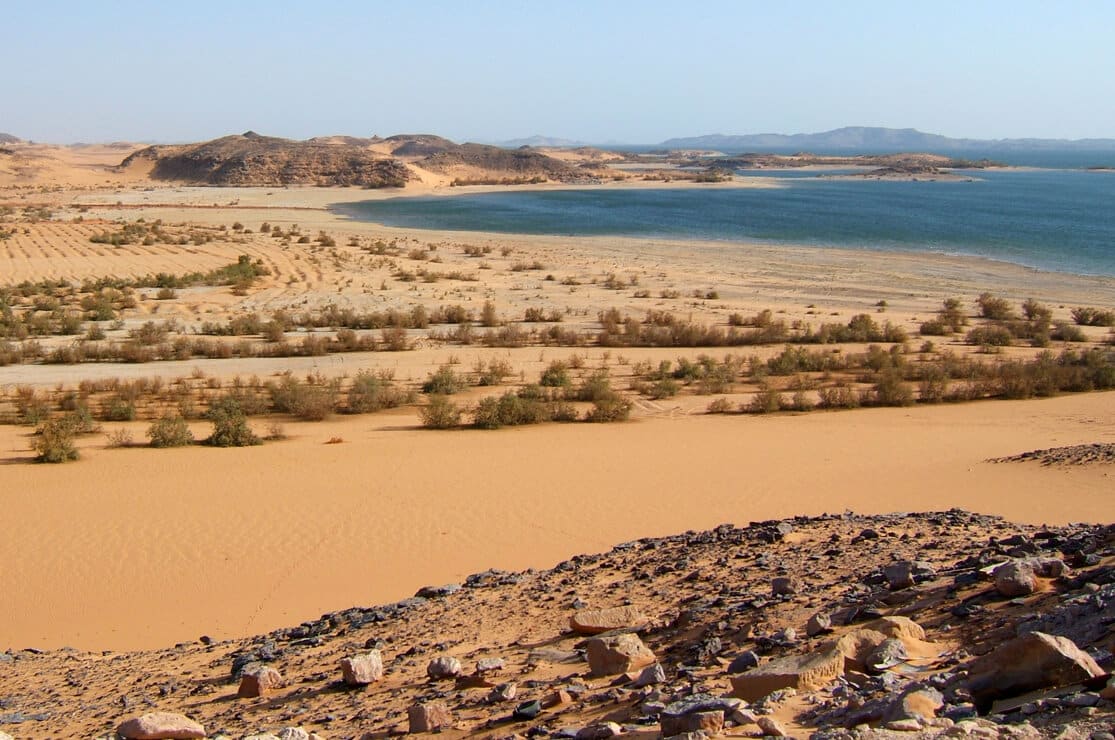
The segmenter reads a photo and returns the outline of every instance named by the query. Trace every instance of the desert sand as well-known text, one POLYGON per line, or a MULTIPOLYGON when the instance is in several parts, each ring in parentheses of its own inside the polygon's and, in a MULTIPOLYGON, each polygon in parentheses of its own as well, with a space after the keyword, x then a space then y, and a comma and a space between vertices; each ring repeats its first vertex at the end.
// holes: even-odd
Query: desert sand
MULTIPOLYGON (((1091 393, 1044 400, 729 418, 704 415, 708 396, 637 401, 632 423, 615 425, 552 425, 495 431, 422 431, 413 409, 314 423, 287 423, 290 439, 248 449, 109 449, 105 433, 125 425, 141 440, 147 422, 107 425, 103 434, 81 439, 82 460, 61 466, 29 465, 30 428, 0 426, 0 508, 8 525, 0 544, 0 591, 14 608, 0 610, 0 648, 140 649, 208 636, 227 639, 294 624, 329 610, 404 598, 424 584, 454 581, 486 568, 545 568, 580 551, 604 549, 623 540, 733 522, 852 509, 865 513, 962 507, 1026 522, 1110 521, 1115 513, 1109 468, 992 464, 985 461, 1038 448, 1115 440, 1115 393, 1091 393)), ((1015 302, 1032 296, 1050 304, 1061 319, 1073 305, 1115 306, 1115 286, 1110 279, 1053 273, 972 258, 762 245, 410 231, 348 221, 327 209, 333 203, 398 194, 354 189, 157 187, 120 181, 98 191, 84 173, 70 189, 41 193, 22 187, 0 193, 0 202, 45 204, 58 210, 55 220, 32 224, 0 244, 0 283, 209 270, 248 254, 271 270, 245 297, 224 288, 186 288, 172 301, 155 301, 148 290, 118 333, 150 319, 175 318, 188 330, 238 314, 326 305, 384 308, 461 303, 474 310, 490 299, 505 319, 517 319, 528 306, 563 310, 569 327, 589 327, 610 306, 638 315, 652 308, 724 323, 730 313, 770 309, 786 321, 843 321, 887 301, 885 318, 914 330, 951 295, 970 299, 989 288, 1015 302), (134 218, 210 226, 240 221, 255 233, 194 246, 91 244, 90 234, 134 218), (398 241, 402 267, 468 271, 477 281, 397 282, 359 248, 345 245, 353 239, 398 241), (263 222, 336 236, 337 248, 279 243, 257 231, 263 222), (432 247, 440 262, 407 261, 407 249, 432 247), (617 292, 601 286, 610 273, 635 283, 617 292), (491 248, 481 260, 463 256, 463 244, 491 248), (540 271, 515 271, 515 261, 541 262, 540 271), (716 290, 715 299, 693 299, 693 291, 716 290), (635 298, 635 284, 651 297, 635 298)), ((419 341, 415 351, 303 358, 195 360, 141 364, 15 365, 0 368, 0 385, 50 388, 96 377, 183 377, 200 368, 209 377, 270 376, 283 370, 349 375, 362 368, 392 368, 399 380, 418 382, 441 363, 505 356, 521 378, 534 376, 552 360, 578 355, 591 367, 607 366, 620 377, 637 361, 697 356, 695 350, 564 348, 482 349, 419 341)), ((415 187, 407 193, 467 192, 472 188, 415 187)), ((780 347, 763 347, 745 352, 766 357, 780 347)), ((1089 327, 1089 339, 1099 342, 1107 330, 1089 327)))

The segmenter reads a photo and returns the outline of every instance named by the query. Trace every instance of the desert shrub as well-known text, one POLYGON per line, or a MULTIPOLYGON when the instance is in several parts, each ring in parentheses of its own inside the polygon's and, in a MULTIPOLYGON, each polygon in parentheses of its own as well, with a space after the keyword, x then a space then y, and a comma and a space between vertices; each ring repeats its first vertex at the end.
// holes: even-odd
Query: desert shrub
POLYGON ((155 296, 157 300, 169 300, 177 297, 177 293, 172 287, 163 287, 159 288, 155 296))
POLYGON ((451 366, 446 364, 430 375, 422 386, 422 392, 433 395, 451 395, 460 391, 466 386, 465 380, 455 372, 451 366))
POLYGON ((675 396, 679 390, 679 386, 677 382, 671 378, 662 378, 651 385, 647 390, 647 394, 651 399, 658 400, 675 396))
POLYGON ((225 396, 211 403, 205 416, 213 425, 212 434, 205 440, 204 444, 219 447, 235 447, 257 445, 262 443, 261 439, 253 433, 247 422, 247 418, 237 398, 230 396, 225 396))
POLYGON ((729 413, 733 410, 732 403, 726 398, 721 397, 710 402, 706 409, 706 413, 711 414, 724 414, 729 413))
POLYGON ((857 408, 860 404, 860 398, 855 389, 847 385, 841 384, 819 389, 819 405, 823 408, 833 409, 834 408, 857 408))
POLYGON ((108 434, 108 446, 115 448, 123 448, 132 446, 134 442, 132 433, 126 428, 119 428, 108 434))
POLYGON ((816 404, 814 400, 807 390, 798 389, 792 395, 790 405, 790 409, 803 412, 812 411, 816 404))
POLYGON ((1080 307, 1071 309, 1070 313, 1075 323, 1079 325, 1100 326, 1115 326, 1115 311, 1089 307, 1080 307))
POLYGON ((510 362, 505 359, 494 358, 485 363, 480 359, 478 359, 473 371, 477 374, 477 385, 482 386, 493 386, 501 384, 512 372, 512 368, 510 362))
POLYGON ((987 325, 974 328, 967 333, 965 340, 970 345, 998 347, 1009 346, 1013 343, 1013 335, 1008 328, 998 325, 987 325))
POLYGON ((629 418, 632 405, 629 401, 613 393, 611 395, 599 397, 593 400, 593 407, 586 413, 585 421, 596 423, 604 423, 624 421, 629 418))
POLYGON ((494 429, 504 426, 511 426, 540 423, 551 420, 552 414, 549 405, 544 401, 522 396, 510 391, 498 397, 489 397, 482 400, 473 412, 475 426, 479 428, 494 429))
POLYGON ((1000 321, 1005 321, 1015 318, 1014 312, 1009 302, 988 292, 984 292, 977 298, 976 303, 983 318, 1000 321))
POLYGON ((107 421, 130 421, 135 419, 136 415, 136 409, 134 401, 119 395, 113 395, 102 409, 102 418, 107 421))
POLYGON ((278 384, 269 384, 273 408, 278 412, 290 414, 307 421, 320 421, 332 414, 336 407, 340 381, 327 379, 320 376, 311 376, 304 383, 287 373, 278 384))
POLYGON ((907 406, 913 404, 914 397, 912 388, 902 380, 901 374, 892 369, 880 373, 871 392, 871 402, 878 405, 889 406, 907 406))
POLYGON ((371 413, 388 408, 394 408, 413 401, 413 393, 396 387, 389 371, 372 372, 364 369, 356 375, 348 392, 346 408, 346 412, 354 414, 371 413))
POLYGON ((428 403, 420 409, 420 417, 422 425, 427 428, 436 429, 448 429, 460 426, 462 410, 445 395, 431 395, 428 403))
POLYGON ((773 413, 779 411, 783 406, 781 393, 774 389, 769 387, 762 387, 755 395, 746 407, 746 411, 750 413, 757 414, 773 413))
POLYGON ((1078 326, 1064 322, 1058 322, 1054 327, 1050 333, 1050 338, 1058 341, 1081 342, 1087 341, 1086 335, 1078 326))
POLYGON ((150 441, 150 447, 165 448, 187 446, 194 443, 194 438, 185 420, 179 416, 165 415, 151 424, 147 431, 147 436, 150 441))
POLYGON ((538 384, 545 387, 550 387, 561 388, 568 387, 572 384, 567 365, 564 361, 554 360, 549 365, 542 373, 538 384))
POLYGON ((80 454, 73 442, 76 434, 74 421, 66 417, 59 417, 46 420, 39 428, 33 446, 37 461, 45 463, 61 463, 78 459, 80 454))
POLYGON ((580 386, 575 393, 576 400, 591 402, 613 400, 618 396, 611 386, 609 374, 605 368, 595 371, 584 378, 580 386))
POLYGON ((499 325, 499 322, 495 305, 490 301, 485 301, 481 311, 481 325, 487 327, 494 327, 499 325))
POLYGON ((922 323, 919 328, 919 333, 923 336, 943 336, 953 332, 952 326, 938 318, 927 321, 922 323))

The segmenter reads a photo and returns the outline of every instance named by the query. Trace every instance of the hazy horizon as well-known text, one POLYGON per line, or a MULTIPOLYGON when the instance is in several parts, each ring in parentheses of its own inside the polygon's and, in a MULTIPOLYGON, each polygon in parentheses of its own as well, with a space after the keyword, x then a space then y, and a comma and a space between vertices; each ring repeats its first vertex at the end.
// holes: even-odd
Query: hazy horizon
POLYGON ((1115 5, 1058 6, 1035 2, 936 3, 931 10, 873 1, 847 6, 802 2, 762 5, 707 1, 685 11, 661 2, 569 3, 554 7, 510 2, 389 4, 348 2, 155 5, 131 1, 92 5, 61 0, 9 7, 4 15, 8 30, 0 59, 9 74, 0 130, 26 139, 56 143, 126 141, 196 141, 248 130, 294 138, 339 134, 363 136, 429 132, 460 141, 505 141, 538 135, 595 143, 655 144, 670 138, 708 134, 813 133, 849 126, 909 128, 956 138, 1115 138, 1115 96, 1102 70, 1115 68, 1115 54, 1105 38, 1115 23, 1115 5))

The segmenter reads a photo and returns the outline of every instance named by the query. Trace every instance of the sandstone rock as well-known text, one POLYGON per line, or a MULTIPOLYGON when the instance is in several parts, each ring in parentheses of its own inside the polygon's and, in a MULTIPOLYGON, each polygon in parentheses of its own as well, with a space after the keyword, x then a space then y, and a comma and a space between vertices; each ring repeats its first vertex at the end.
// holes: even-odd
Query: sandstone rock
POLYGON ((515 698, 517 694, 517 684, 511 682, 507 682, 494 687, 490 691, 487 698, 490 703, 499 703, 509 701, 515 698))
POLYGON ((790 577, 777 577, 772 579, 771 584, 771 591, 773 596, 792 595, 798 593, 801 588, 801 583, 798 579, 790 577))
POLYGON ((462 670, 461 662, 456 658, 451 656, 441 656, 430 661, 427 667, 427 673, 428 677, 434 680, 438 680, 457 677, 461 674, 462 670))
POLYGON ((153 712, 125 721, 116 728, 117 735, 128 740, 187 740, 206 737, 206 733, 202 725, 182 715, 168 712, 153 712))
POLYGON ((899 561, 885 567, 883 573, 888 585, 891 590, 899 590, 911 587, 918 582, 936 576, 936 571, 930 564, 919 561, 899 561))
POLYGON ((570 703, 572 701, 572 697, 567 691, 559 689, 544 696, 540 702, 542 708, 548 709, 570 703))
POLYGON ((889 638, 873 650, 864 663, 870 673, 879 673, 903 662, 908 658, 906 648, 902 641, 894 638, 889 638))
POLYGON ((0 731, 0 740, 14 740, 11 735, 8 734, 2 731, 0 731))
POLYGON ((277 735, 278 740, 310 740, 316 736, 300 727, 287 727, 279 731, 277 735))
POLYGON ((670 737, 688 733, 703 732, 710 736, 718 735, 723 729, 725 714, 723 710, 707 710, 703 711, 696 711, 679 716, 670 716, 664 713, 660 717, 661 731, 662 737, 670 737))
POLYGON ((887 616, 875 620, 865 625, 865 628, 879 632, 889 637, 905 641, 910 640, 925 641, 926 635, 923 628, 911 619, 900 616, 887 616))
POLYGON ((810 637, 815 637, 832 631, 831 628, 832 622, 831 617, 828 613, 822 612, 818 612, 811 616, 806 625, 806 634, 810 637))
POLYGON ((1038 632, 1033 632, 1007 642, 971 663, 967 685, 978 706, 986 709, 994 700, 1016 696, 1039 689, 1077 683, 1105 674, 1092 658, 1067 638, 1038 632))
POLYGON ((665 682, 666 676, 664 669, 659 662, 645 668, 633 682, 634 687, 639 688, 659 684, 665 682))
POLYGON ((340 664, 344 683, 350 686, 364 686, 382 679, 384 672, 382 657, 378 650, 373 650, 366 653, 356 655, 342 659, 340 664))
POLYGON ((759 657, 754 651, 745 651, 734 658, 728 666, 726 671, 730 674, 737 674, 759 665, 759 657))
POLYGON ((617 629, 639 627, 647 622, 647 618, 634 605, 602 609, 582 609, 575 612, 570 618, 570 626, 575 633, 585 635, 594 635, 617 629))
POLYGON ((913 691, 909 691, 900 696, 892 705, 889 712, 889 720, 896 721, 913 719, 930 720, 936 718, 936 713, 944 704, 943 695, 934 688, 920 688, 913 691))
POLYGON ((788 734, 781 724, 771 717, 767 716, 758 718, 757 723, 764 736, 781 737, 786 737, 788 734))
POLYGON ((590 639, 586 646, 588 660, 591 672, 595 675, 610 675, 623 673, 652 664, 657 660, 653 652, 647 648, 639 637, 633 634, 623 634, 618 636, 590 639))
POLYGON ((477 661, 475 668, 476 674, 481 675, 487 673, 500 671, 504 669, 505 665, 505 661, 501 658, 485 658, 477 661))
POLYGON ((834 650, 842 655, 844 659, 844 670, 866 673, 866 662, 871 653, 881 644, 888 639, 887 635, 876 630, 865 628, 860 628, 844 634, 832 644, 834 650))
POLYGON ((254 698, 266 696, 282 686, 282 677, 277 670, 269 666, 260 665, 246 670, 242 674, 238 692, 239 698, 254 698))
POLYGON ((834 680, 844 672, 846 655, 832 646, 813 654, 787 657, 764 664, 742 674, 731 676, 732 695, 750 702, 759 700, 776 690, 789 688, 808 691, 819 689, 834 680))
POLYGON ((1032 594, 1036 589, 1037 583, 1034 571, 1031 566, 1024 561, 1015 560, 1007 563, 994 570, 995 588, 1000 595, 1010 598, 1032 594))
POLYGON ((613 722, 598 722, 589 725, 578 731, 575 736, 576 740, 604 740, 621 734, 622 730, 621 726, 613 722))
POLYGON ((453 726, 453 717, 447 705, 442 702, 417 703, 408 708, 409 733, 431 732, 453 726))
POLYGON ((922 724, 917 718, 907 718, 909 719, 894 720, 887 723, 886 728, 893 731, 902 732, 919 732, 922 728, 922 724))

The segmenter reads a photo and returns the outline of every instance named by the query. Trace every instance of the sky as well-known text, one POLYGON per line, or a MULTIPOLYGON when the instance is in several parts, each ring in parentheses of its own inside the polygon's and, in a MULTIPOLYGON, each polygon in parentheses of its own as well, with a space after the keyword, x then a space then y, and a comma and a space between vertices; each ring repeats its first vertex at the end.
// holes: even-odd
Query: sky
POLYGON ((120 1, 9 0, 0 4, 0 70, 0 131, 43 142, 193 141, 246 131, 298 138, 332 134, 436 133, 458 141, 497 141, 539 134, 595 143, 651 144, 673 137, 715 133, 812 133, 850 125, 909 127, 956 137, 1115 138, 1115 2, 1078 0, 1067 2, 936 0, 930 3, 784 0, 707 2, 600 0, 525 1, 317 0, 313 2, 176 0, 120 1))

